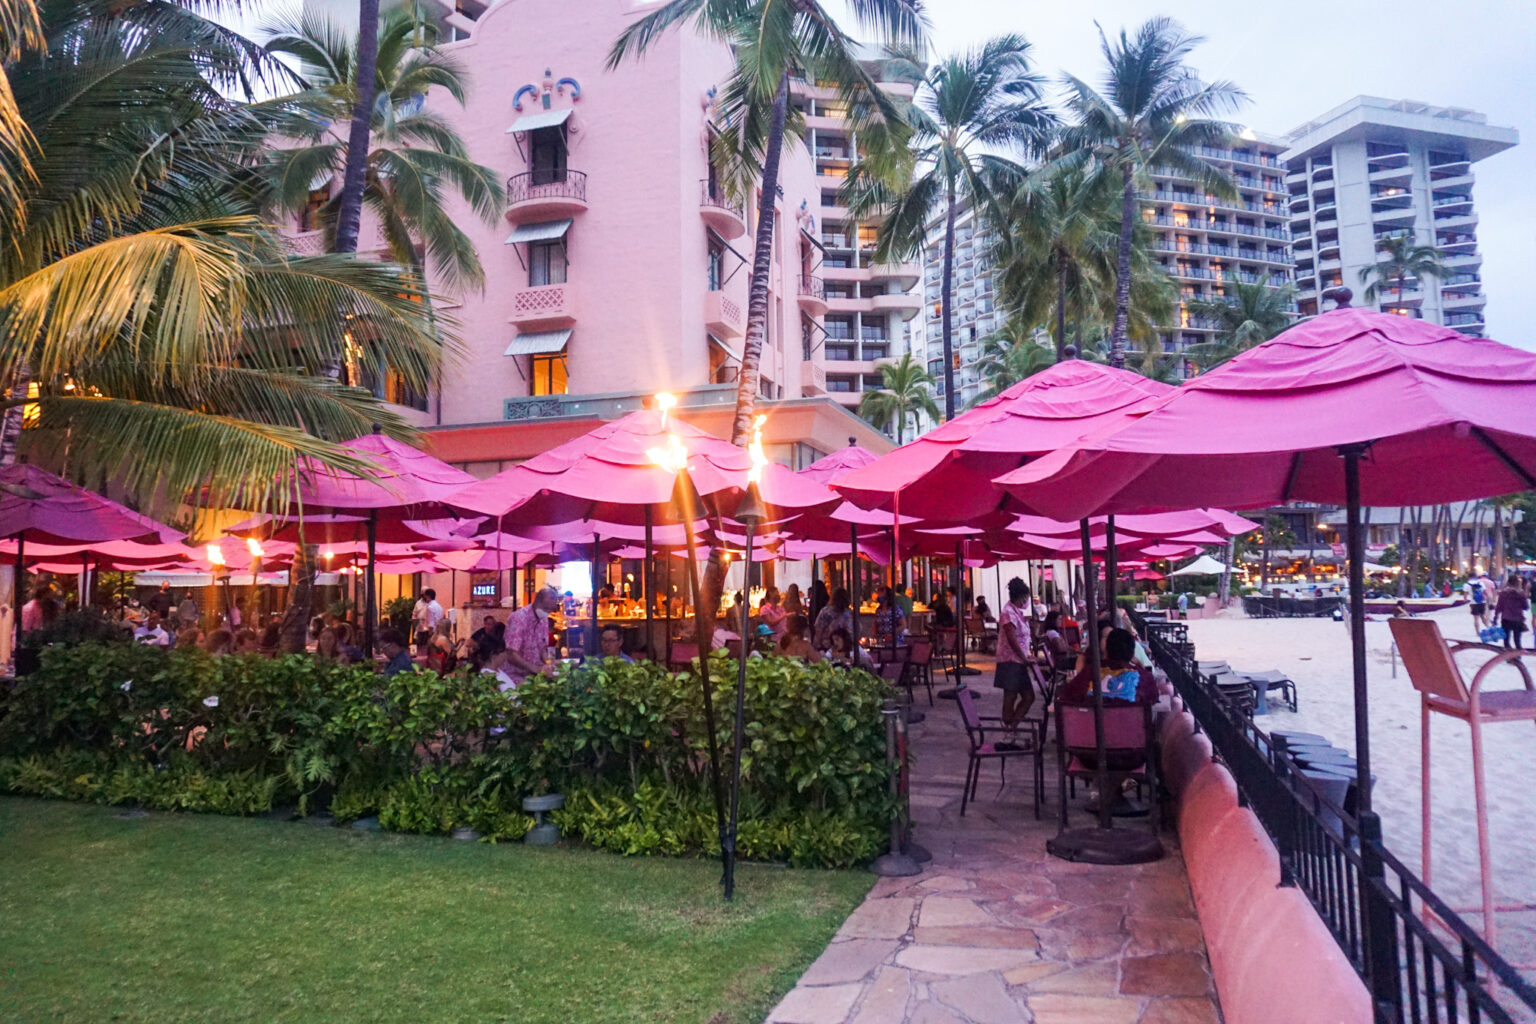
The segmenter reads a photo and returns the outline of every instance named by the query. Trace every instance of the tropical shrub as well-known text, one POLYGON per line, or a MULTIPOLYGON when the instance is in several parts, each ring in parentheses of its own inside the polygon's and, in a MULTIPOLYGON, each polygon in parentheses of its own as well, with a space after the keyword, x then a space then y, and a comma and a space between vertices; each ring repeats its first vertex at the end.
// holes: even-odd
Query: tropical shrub
MULTIPOLYGON (((529 679, 513 695, 500 692, 492 675, 415 672, 385 678, 364 667, 344 667, 307 658, 214 657, 197 650, 89 643, 44 648, 39 670, 0 696, 0 791, 161 809, 250 814, 293 805, 301 814, 326 807, 340 821, 376 816, 384 829, 437 835, 465 825, 493 840, 520 838, 533 823, 521 810, 522 797, 555 790, 568 795, 556 823, 594 846, 628 854, 706 854, 719 849, 699 669, 673 674, 651 663, 609 659, 529 679)), ((874 676, 774 658, 749 660, 739 848, 743 856, 822 865, 850 865, 878 851, 889 809, 881 706, 889 690, 874 676)), ((716 655, 709 668, 722 767, 730 762, 735 663, 716 655)))

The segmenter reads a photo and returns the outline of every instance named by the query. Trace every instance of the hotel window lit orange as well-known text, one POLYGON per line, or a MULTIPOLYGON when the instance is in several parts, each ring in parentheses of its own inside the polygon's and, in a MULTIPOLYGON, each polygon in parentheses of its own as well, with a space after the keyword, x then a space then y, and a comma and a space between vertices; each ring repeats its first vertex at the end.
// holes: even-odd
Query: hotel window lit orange
POLYGON ((568 394, 567 361, 564 352, 554 355, 533 355, 531 362, 530 388, 532 396, 568 394))

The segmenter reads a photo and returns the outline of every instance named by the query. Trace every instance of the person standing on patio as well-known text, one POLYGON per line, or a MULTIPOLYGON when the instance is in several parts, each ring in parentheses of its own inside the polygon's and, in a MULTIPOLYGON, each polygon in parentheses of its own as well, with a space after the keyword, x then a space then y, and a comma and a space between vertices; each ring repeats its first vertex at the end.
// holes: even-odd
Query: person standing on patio
POLYGON ((144 606, 152 612, 158 615, 162 621, 169 618, 174 605, 168 581, 162 581, 159 590, 153 594, 144 602, 144 606))
POLYGON ((1505 588, 1500 591, 1495 607, 1495 614, 1505 632, 1505 647, 1516 650, 1521 649, 1521 638, 1526 629, 1526 614, 1531 604, 1523 588, 1521 579, 1514 573, 1508 577, 1505 588))
POLYGON ((842 629, 852 635, 853 621, 849 593, 845 588, 840 587, 832 592, 830 603, 824 607, 818 615, 813 626, 813 644, 818 649, 826 649, 830 647, 830 637, 835 630, 842 629))
POLYGON ((508 616, 505 637, 505 656, 502 671, 512 679, 514 687, 530 676, 548 671, 549 629, 549 617, 560 605, 560 594, 552 587, 546 586, 537 593, 532 603, 516 610, 508 616))
POLYGON ((1031 639, 1029 619, 1026 609, 1030 595, 1029 586, 1021 579, 1013 576, 1008 583, 1008 600, 1003 606, 1000 620, 994 686, 1003 691, 1002 722, 1011 732, 1025 718, 1034 701, 1034 692, 1026 666, 1031 639))
POLYGON ((439 620, 443 617, 443 608, 436 600, 435 590, 429 588, 423 591, 413 608, 412 618, 415 629, 415 640, 418 652, 422 654, 427 653, 439 620))
POLYGON ((177 616, 179 627, 183 629, 199 624, 201 616, 200 612, 190 590, 184 592, 183 598, 177 609, 177 616))

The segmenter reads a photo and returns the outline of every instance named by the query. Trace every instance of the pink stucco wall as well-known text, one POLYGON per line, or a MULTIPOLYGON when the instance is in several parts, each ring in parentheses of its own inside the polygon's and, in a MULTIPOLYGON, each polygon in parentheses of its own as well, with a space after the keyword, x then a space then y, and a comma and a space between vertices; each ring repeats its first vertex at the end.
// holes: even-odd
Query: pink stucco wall
MULTIPOLYGON (((607 53, 621 30, 642 6, 626 0, 499 0, 472 26, 472 37, 443 47, 466 69, 470 82, 468 104, 463 110, 443 95, 427 101, 456 127, 474 159, 506 177, 527 170, 527 162, 507 129, 519 116, 542 108, 538 99, 524 98, 523 112, 513 110, 514 95, 523 84, 541 85, 547 68, 555 79, 574 78, 581 96, 552 94, 551 108, 572 107, 568 168, 586 173, 587 208, 577 213, 524 216, 525 221, 571 217, 567 287, 574 320, 568 351, 571 394, 656 391, 702 385, 709 380, 709 343, 706 336, 707 233, 700 209, 700 180, 706 177, 706 90, 725 83, 731 63, 727 49, 686 30, 667 33, 643 59, 606 71, 607 53)), ((418 417, 423 424, 454 425, 502 420, 504 399, 528 395, 527 358, 503 355, 518 330, 511 322, 513 299, 529 278, 513 247, 503 243, 514 227, 504 219, 488 225, 461 206, 455 220, 476 244, 486 273, 486 290, 451 297, 447 312, 458 319, 464 352, 444 373, 440 407, 418 417)), ((763 372, 785 398, 801 395, 801 313, 797 303, 800 243, 796 215, 803 201, 819 212, 820 191, 805 148, 795 145, 783 164, 771 306, 773 344, 763 353, 763 372)), ((723 294, 744 312, 749 271, 726 254, 733 275, 723 294)), ((730 243, 750 259, 751 233, 730 243)), ((739 353, 740 337, 728 342, 739 353)))

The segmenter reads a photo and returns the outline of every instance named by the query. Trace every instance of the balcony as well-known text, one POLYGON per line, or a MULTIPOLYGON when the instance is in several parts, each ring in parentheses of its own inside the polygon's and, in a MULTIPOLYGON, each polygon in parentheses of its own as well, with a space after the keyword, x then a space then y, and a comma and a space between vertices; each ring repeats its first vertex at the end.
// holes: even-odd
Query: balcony
POLYGON ((549 327, 568 327, 575 323, 572 287, 568 282, 546 285, 525 287, 514 291, 512 300, 513 310, 510 322, 522 328, 549 327))
POLYGON ((801 363, 801 384, 802 394, 808 396, 818 396, 827 394, 827 376, 825 367, 820 362, 806 361, 801 363))
POLYGON ((922 265, 915 261, 906 261, 897 263, 877 263, 872 265, 870 279, 886 280, 895 279, 902 288, 910 288, 920 280, 922 275, 922 265))
POLYGON ((1461 292, 1448 292, 1444 294, 1442 305, 1445 310, 1469 310, 1474 309, 1481 310, 1486 304, 1486 297, 1478 293, 1463 291, 1461 292))
POLYGON ((824 315, 828 309, 828 300, 822 278, 811 275, 803 275, 799 278, 797 295, 799 307, 808 315, 815 317, 824 315))
POLYGON ((568 217, 588 209, 586 194, 586 173, 572 170, 525 172, 511 176, 507 182, 508 220, 513 223, 568 217))
POLYGON ((706 330, 722 340, 729 340, 740 336, 744 333, 745 320, 744 311, 740 305, 720 291, 707 291, 704 298, 704 318, 706 330))
POLYGON ((700 181, 700 211, 705 223, 725 240, 732 240, 746 234, 746 223, 743 203, 728 196, 707 178, 700 181))
POLYGON ((923 300, 920 295, 908 293, 874 295, 870 301, 874 311, 895 313, 905 320, 910 320, 922 309, 923 300))
POLYGON ((327 251, 323 230, 314 230, 285 234, 285 242, 291 255, 302 257, 320 255, 327 251))
POLYGON ((1482 312, 1474 313, 1453 313, 1445 315, 1443 319, 1445 325, 1451 327, 1480 326, 1485 322, 1482 312))

